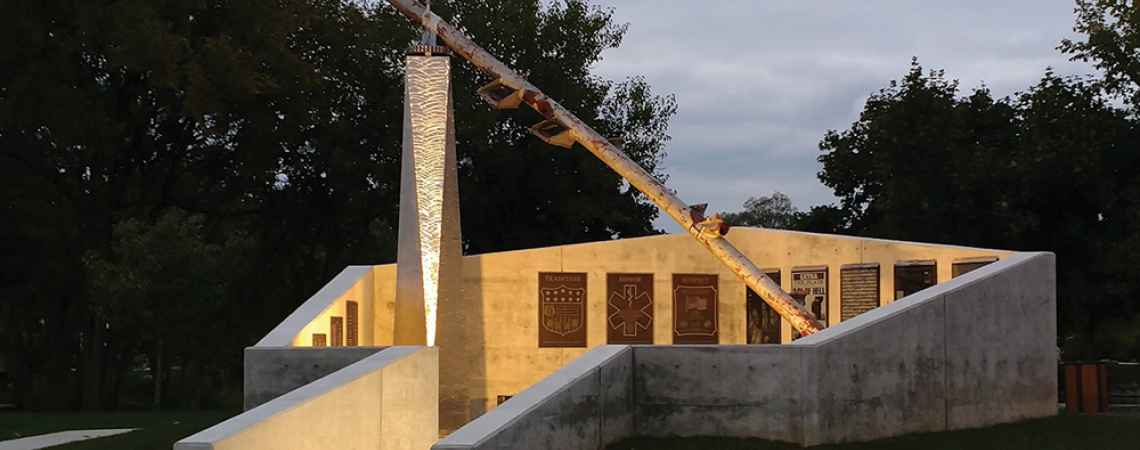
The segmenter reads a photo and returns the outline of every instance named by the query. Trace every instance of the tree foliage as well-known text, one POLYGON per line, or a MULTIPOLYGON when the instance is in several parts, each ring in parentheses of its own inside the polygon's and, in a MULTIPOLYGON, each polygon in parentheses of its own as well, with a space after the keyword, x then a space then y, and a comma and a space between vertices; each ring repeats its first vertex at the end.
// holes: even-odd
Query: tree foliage
POLYGON ((721 214, 724 221, 730 225, 737 226, 758 227, 776 229, 793 229, 801 213, 792 205, 791 201, 786 195, 775 191, 771 196, 751 197, 744 202, 744 210, 734 213, 730 212, 721 214))
MULTIPOLYGON (((185 392, 163 394, 186 405, 209 401, 209 392, 240 379, 240 352, 346 265, 393 262, 395 255, 403 92, 403 49, 418 37, 417 27, 389 6, 328 0, 161 0, 100 0, 81 2, 15 0, 5 3, 0 19, 0 221, 0 356, 11 373, 19 407, 104 408, 115 406, 120 369, 138 355, 151 368, 178 363, 183 370, 185 392)), ((551 148, 524 131, 539 118, 532 113, 491 111, 474 93, 490 79, 464 61, 453 59, 465 243, 472 253, 651 233, 656 209, 585 151, 551 148)), ((601 131, 627 138, 626 151, 656 175, 673 99, 654 96, 642 78, 615 83, 588 74, 604 50, 618 46, 626 27, 612 21, 612 13, 579 0, 545 4, 535 0, 473 1, 437 2, 434 9, 601 131)))
POLYGON ((829 132, 821 143, 823 169, 819 178, 836 192, 847 232, 863 235, 994 248, 1054 251, 1058 258, 1059 319, 1062 342, 1068 345, 1066 357, 1136 357, 1139 348, 1102 336, 1111 320, 1140 318, 1140 306, 1133 302, 1140 290, 1123 268, 1137 263, 1134 249, 1120 246, 1140 236, 1134 218, 1140 211, 1134 192, 1140 184, 1135 119, 1129 113, 1113 106, 1096 84, 1077 78, 1060 78, 1049 73, 1036 85, 1013 98, 993 99, 985 88, 960 97, 956 83, 945 80, 940 72, 924 73, 917 62, 901 82, 894 83, 869 99, 859 121, 843 132, 829 132), (1097 345, 1086 338, 1102 335, 1097 345))

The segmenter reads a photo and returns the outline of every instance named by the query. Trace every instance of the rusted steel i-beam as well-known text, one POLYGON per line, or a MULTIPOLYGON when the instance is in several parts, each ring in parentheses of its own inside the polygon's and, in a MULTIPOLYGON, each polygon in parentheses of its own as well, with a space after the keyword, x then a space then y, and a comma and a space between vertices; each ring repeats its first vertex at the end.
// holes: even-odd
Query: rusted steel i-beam
POLYGON ((550 143, 567 148, 577 141, 618 173, 678 223, 767 302, 779 314, 805 337, 822 329, 819 322, 723 237, 729 227, 717 216, 708 219, 703 216, 703 205, 689 206, 607 140, 563 107, 477 45, 463 34, 431 12, 416 0, 386 0, 400 11, 429 30, 435 30, 437 34, 450 48, 489 75, 495 81, 480 90, 480 94, 495 107, 501 109, 516 108, 524 102, 548 119, 532 128, 531 132, 550 143))

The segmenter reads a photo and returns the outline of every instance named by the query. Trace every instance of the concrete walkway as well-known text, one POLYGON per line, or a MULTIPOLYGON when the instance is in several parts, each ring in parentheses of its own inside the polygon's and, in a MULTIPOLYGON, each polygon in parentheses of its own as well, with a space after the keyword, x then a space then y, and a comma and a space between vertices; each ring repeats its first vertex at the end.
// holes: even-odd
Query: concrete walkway
POLYGON ((76 430, 66 431, 5 441, 0 441, 0 450, 33 450, 60 445, 72 442, 126 433, 136 429, 98 429, 96 430, 76 430))

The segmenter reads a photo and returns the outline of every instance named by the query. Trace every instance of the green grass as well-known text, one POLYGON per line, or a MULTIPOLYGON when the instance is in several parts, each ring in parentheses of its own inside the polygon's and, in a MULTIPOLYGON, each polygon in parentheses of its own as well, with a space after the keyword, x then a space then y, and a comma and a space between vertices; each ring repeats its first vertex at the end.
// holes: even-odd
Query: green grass
POLYGON ((0 412, 0 441, 73 429, 141 428, 135 431, 125 434, 73 443, 51 448, 55 450, 116 449, 131 450, 169 450, 174 442, 237 414, 238 411, 162 411, 158 412, 99 412, 53 413, 0 412))
MULTIPOLYGON (((994 426, 982 429, 916 434, 861 443, 825 445, 810 447, 814 450, 892 450, 913 449, 936 450, 1059 450, 1063 449, 1132 450, 1140 448, 1140 418, 1063 413, 1055 417, 994 426)), ((701 449, 736 450, 787 450, 803 448, 797 445, 756 439, 702 438, 630 438, 608 446, 607 450, 696 450, 701 449)))

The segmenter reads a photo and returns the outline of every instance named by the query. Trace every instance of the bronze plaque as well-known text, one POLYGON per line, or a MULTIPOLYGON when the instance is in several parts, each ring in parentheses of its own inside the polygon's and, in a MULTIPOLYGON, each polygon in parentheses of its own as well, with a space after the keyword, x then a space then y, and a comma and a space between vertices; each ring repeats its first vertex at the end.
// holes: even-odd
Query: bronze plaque
POLYGON ((828 327, 828 267, 822 266, 817 268, 793 269, 791 288, 789 294, 820 322, 823 327, 828 327))
POLYGON ((608 315, 607 344, 653 344, 653 311, 654 303, 653 274, 612 274, 607 274, 607 311, 608 315))
POLYGON ((326 334, 322 333, 313 333, 312 336, 312 347, 326 347, 327 343, 326 334))
POLYGON ((330 319, 330 323, 331 347, 339 347, 343 346, 343 340, 344 322, 343 317, 337 316, 332 316, 330 319))
POLYGON ((346 333, 345 337, 346 341, 346 346, 350 347, 354 347, 358 346, 359 310, 358 302, 352 301, 346 301, 346 333))
POLYGON ((901 261, 895 264, 895 282, 894 286, 896 300, 937 284, 937 267, 935 259, 926 261, 901 261))
POLYGON ((539 347, 587 347, 586 309, 587 291, 587 273, 539 273, 539 347))
MULTIPOLYGON (((793 269, 792 274, 791 288, 788 293, 803 307, 824 327, 828 327, 828 267, 824 266, 793 269)), ((793 329, 792 334, 792 340, 802 337, 798 331, 793 329)))
POLYGON ((878 264, 866 264, 862 265, 849 265, 841 268, 840 294, 841 310, 841 320, 845 321, 865 312, 881 306, 880 297, 880 269, 878 264))
POLYGON ((673 274, 674 335, 673 344, 718 344, 718 319, 717 314, 718 292, 718 276, 714 274, 673 274))
MULTIPOLYGON (((746 287, 747 335, 747 344, 781 344, 780 329, 780 316, 762 297, 750 288, 746 287)), ((781 283, 781 273, 779 269, 764 270, 765 275, 778 285, 781 283)))

